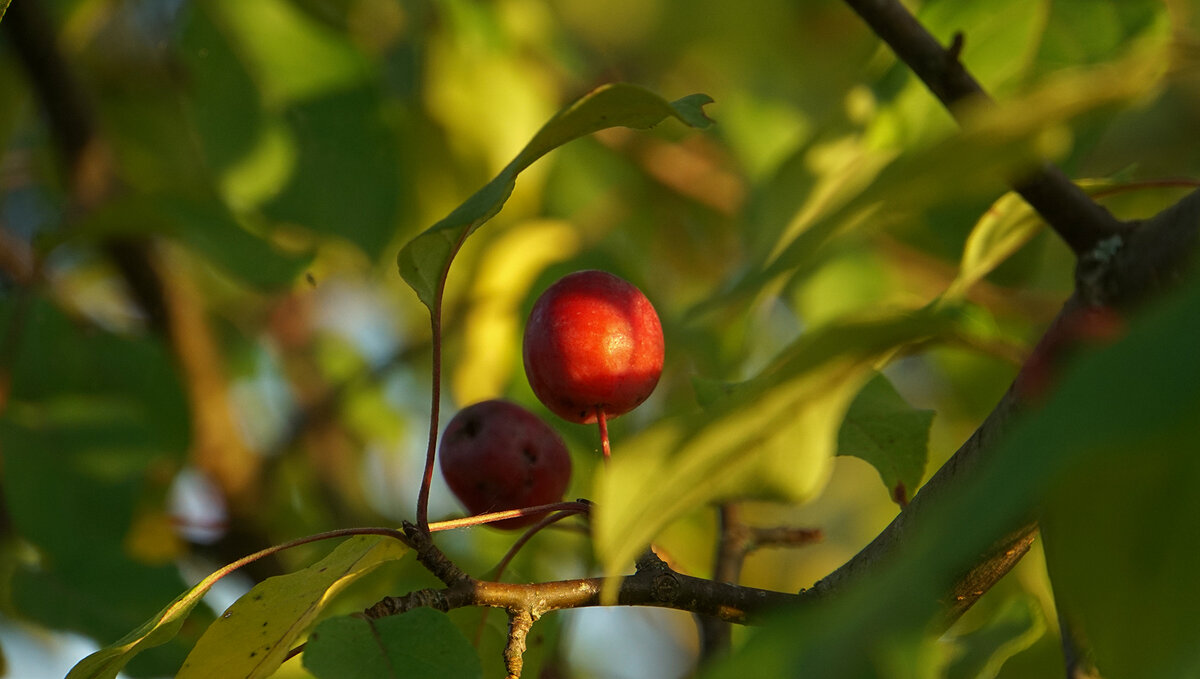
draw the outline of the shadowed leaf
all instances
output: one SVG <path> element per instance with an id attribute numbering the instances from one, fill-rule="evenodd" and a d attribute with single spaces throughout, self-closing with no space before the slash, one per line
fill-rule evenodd
<path id="1" fill-rule="evenodd" d="M 849 407 L 839 433 L 837 454 L 858 457 L 873 465 L 879 473 L 886 487 L 894 493 L 901 492 L 903 497 L 895 497 L 902 504 L 916 490 L 923 476 L 928 456 L 929 431 L 934 415 L 933 411 L 914 408 L 907 403 L 885 376 L 876 373 L 863 387 Z"/>
<path id="2" fill-rule="evenodd" d="M 440 679 L 444 677 L 467 679 L 483 677 L 479 657 L 469 641 L 455 626 L 445 614 L 430 608 L 418 608 L 408 612 L 375 620 L 346 617 L 331 618 L 318 625 L 310 636 L 303 657 L 304 667 L 320 679 Z"/>

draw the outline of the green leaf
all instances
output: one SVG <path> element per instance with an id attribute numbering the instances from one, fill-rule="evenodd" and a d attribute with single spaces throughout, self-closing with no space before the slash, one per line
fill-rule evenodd
<path id="1" fill-rule="evenodd" d="M 1090 648 L 1104 677 L 1182 677 L 1200 674 L 1200 651 L 1196 647 L 1196 615 L 1200 608 L 1200 586 L 1195 583 L 1200 569 L 1200 546 L 1196 541 L 1200 511 L 1200 458 L 1196 457 L 1197 428 L 1192 425 L 1164 435 L 1146 436 L 1136 450 L 1117 448 L 1102 450 L 1064 477 L 1050 497 L 1041 525 L 1048 567 L 1060 613 Z"/>
<path id="2" fill-rule="evenodd" d="M 1173 299 L 1131 324 L 1129 335 L 1111 346 L 1080 357 L 1042 408 L 1026 414 L 978 465 L 922 507 L 923 521 L 906 529 L 902 550 L 839 593 L 787 614 L 753 634 L 739 651 L 704 675 L 710 679 L 747 676 L 795 676 L 801 673 L 829 678 L 882 676 L 878 663 L 889 647 L 905 642 L 912 629 L 923 628 L 938 614 L 937 602 L 950 583 L 997 540 L 1046 505 L 1047 555 L 1056 593 L 1065 592 L 1080 631 L 1092 641 L 1102 675 L 1168 678 L 1200 673 L 1200 649 L 1194 642 L 1195 611 L 1200 610 L 1200 551 L 1195 540 L 1200 461 L 1194 444 L 1200 437 L 1200 353 L 1193 350 L 1200 331 L 1200 279 L 1193 278 Z"/>
<path id="3" fill-rule="evenodd" d="M 181 9 L 184 13 L 176 57 L 188 75 L 188 87 L 181 92 L 189 117 L 194 123 L 196 136 L 208 167 L 218 175 L 250 153 L 264 119 L 259 91 L 239 52 L 241 45 L 231 44 L 229 27 L 214 18 L 215 6 L 211 3 L 189 5 Z"/>
<path id="4" fill-rule="evenodd" d="M 1034 598 L 1027 595 L 1017 595 L 1008 599 L 987 623 L 981 627 L 954 639 L 957 654 L 946 671 L 945 679 L 992 679 L 997 676 L 1002 665 L 1011 657 L 1028 648 L 1042 636 L 1046 630 L 1045 616 Z"/>
<path id="5" fill-rule="evenodd" d="M 871 376 L 875 361 L 897 346 L 942 332 L 952 319 L 949 313 L 929 309 L 875 320 L 843 323 L 808 332 L 787 348 L 757 378 L 730 387 L 701 413 L 667 420 L 616 446 L 609 468 L 597 477 L 593 526 L 595 549 L 609 575 L 621 573 L 664 527 L 687 512 L 714 500 L 731 497 L 751 497 L 798 502 L 811 498 L 822 486 L 837 448 L 838 428 L 853 397 Z"/>
<path id="6" fill-rule="evenodd" d="M 879 473 L 885 486 L 897 501 L 903 505 L 920 484 L 927 461 L 929 433 L 934 414 L 932 410 L 915 409 L 908 404 L 884 375 L 876 374 L 865 384 L 848 409 L 838 436 L 838 455 L 855 456 L 873 465 Z"/>
<path id="7" fill-rule="evenodd" d="M 133 546 L 137 519 L 144 518 L 148 503 L 162 494 L 163 488 L 148 477 L 170 475 L 187 451 L 189 417 L 174 361 L 159 338 L 147 336 L 123 337 L 80 325 L 43 300 L 35 299 L 22 314 L 10 300 L 0 300 L 0 327 L 12 343 L 11 397 L 0 418 L 0 442 L 4 455 L 4 473 L 0 476 L 9 526 L 38 557 L 11 563 L 6 590 L 15 613 L 49 627 L 70 630 L 107 641 L 122 635 L 186 587 L 170 558 L 180 547 L 169 538 L 157 542 L 148 553 Z M 186 652 L 181 644 L 143 659 L 143 672 L 176 668 Z"/>
<path id="8" fill-rule="evenodd" d="M 315 619 L 324 607 L 341 589 L 382 563 L 398 559 L 406 552 L 406 547 L 396 539 L 368 536 L 358 536 L 345 541 L 320 562 L 300 571 L 270 578 L 260 583 L 236 602 L 208 628 L 189 655 L 178 675 L 178 679 L 221 677 L 250 679 L 270 676 L 280 665 L 293 644 Z"/>
<path id="9" fill-rule="evenodd" d="M 400 160 L 396 135 L 385 120 L 383 95 L 371 86 L 335 91 L 295 103 L 282 113 L 296 147 L 295 167 L 282 190 L 262 207 L 264 212 L 271 219 L 298 224 L 321 234 L 347 239 L 374 259 L 395 234 L 399 209 Z"/>
<path id="10" fill-rule="evenodd" d="M 83 223 L 79 229 L 45 241 L 42 246 L 49 248 L 65 242 L 98 241 L 115 236 L 136 235 L 155 233 L 173 237 L 193 252 L 201 254 L 222 270 L 250 285 L 266 291 L 290 283 L 309 262 L 310 256 L 284 252 L 242 226 L 224 205 L 215 200 L 196 200 L 174 195 L 139 195 L 114 200 L 92 213 Z"/>
<path id="11" fill-rule="evenodd" d="M 572 140 L 597 131 L 618 126 L 643 129 L 652 127 L 668 117 L 674 117 L 690 126 L 705 127 L 710 123 L 701 108 L 712 100 L 707 95 L 694 94 L 669 103 L 646 89 L 626 84 L 609 84 L 597 88 L 562 110 L 544 125 L 517 157 L 494 178 L 444 218 L 406 244 L 398 254 L 399 272 L 424 304 L 432 310 L 437 306 L 439 291 L 452 260 L 464 240 L 480 226 L 498 213 L 514 189 L 517 175 L 548 152 Z"/>
<path id="12" fill-rule="evenodd" d="M 418 608 L 408 612 L 375 620 L 367 620 L 355 617 L 339 617 L 326 620 L 319 624 L 310 636 L 303 657 L 304 667 L 320 679 L 440 679 L 444 677 L 467 679 L 482 677 L 481 661 L 472 645 L 444 613 L 428 608 Z"/>
<path id="13" fill-rule="evenodd" d="M 900 217 L 925 211 L 940 197 L 950 195 L 973 196 L 996 195 L 1010 177 L 1025 175 L 1042 161 L 1062 152 L 1062 139 L 1046 131 L 1077 116 L 1112 104 L 1146 95 L 1164 76 L 1163 64 L 1169 61 L 1162 52 L 1150 49 L 1116 64 L 1057 75 L 1035 90 L 1019 98 L 993 105 L 961 108 L 962 132 L 897 157 L 893 151 L 880 151 L 849 143 L 835 147 L 842 158 L 788 225 L 769 258 L 750 269 L 727 290 L 699 307 L 698 312 L 737 303 L 762 290 L 769 282 L 789 272 L 808 267 L 828 252 L 824 247 L 835 235 L 883 227 Z"/>
<path id="14" fill-rule="evenodd" d="M 286 0 L 261 0 L 250 3 L 233 0 L 220 0 L 211 4 L 219 25 L 236 39 L 237 48 L 251 68 L 266 99 L 270 102 L 290 103 L 325 96 L 331 92 L 356 88 L 368 81 L 372 74 L 372 65 L 361 51 L 345 36 L 316 21 Z"/>

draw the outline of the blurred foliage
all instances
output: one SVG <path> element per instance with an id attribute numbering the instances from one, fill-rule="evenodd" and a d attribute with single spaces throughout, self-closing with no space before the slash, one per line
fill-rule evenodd
<path id="1" fill-rule="evenodd" d="M 962 129 L 841 1 L 760 0 L 751 8 L 719 0 L 58 0 L 41 3 L 103 142 L 90 169 L 115 179 L 102 201 L 83 200 L 8 32 L 13 8 L 0 26 L 0 550 L 3 620 L 41 630 L 78 632 L 103 645 L 125 636 L 214 569 L 265 546 L 328 529 L 412 520 L 427 435 L 431 365 L 429 313 L 394 267 L 400 248 L 490 185 L 557 111 L 603 83 L 628 81 L 662 103 L 704 92 L 714 126 L 700 131 L 670 120 L 645 131 L 610 128 L 521 163 L 521 179 L 482 209 L 493 222 L 464 242 L 444 283 L 443 411 L 501 395 L 545 415 L 568 439 L 577 472 L 567 496 L 602 499 L 595 548 L 573 523 L 536 537 L 509 567 L 506 579 L 538 581 L 619 569 L 650 540 L 678 567 L 707 576 L 717 527 L 709 500 L 752 497 L 745 516 L 759 524 L 800 523 L 824 530 L 823 544 L 752 554 L 741 583 L 793 591 L 809 585 L 865 545 L 894 514 L 897 482 L 911 495 L 987 414 L 1072 286 L 1072 255 L 1008 193 L 1004 181 L 1035 158 L 1050 157 L 1123 219 L 1145 218 L 1177 199 L 1200 170 L 1192 139 L 1200 108 L 1200 5 L 1190 0 L 929 0 L 912 4 L 940 41 L 964 32 L 963 61 L 1000 103 L 968 114 Z M 924 634 L 918 597 L 965 558 L 972 543 L 949 539 L 1015 515 L 1049 495 L 1046 559 L 1056 588 L 1114 676 L 1183 677 L 1196 663 L 1181 638 L 1196 604 L 1193 500 L 1185 417 L 1153 426 L 1122 406 L 1179 414 L 1196 393 L 1169 368 L 1192 352 L 1196 328 L 1179 315 L 1135 327 L 1128 343 L 1097 359 L 1015 438 L 1036 461 L 980 480 L 896 571 L 821 618 L 794 616 L 761 632 L 738 630 L 737 672 L 786 677 L 792 662 L 860 662 L 813 676 L 955 676 L 1059 676 L 1057 612 L 1043 570 L 1022 572 L 941 639 Z M 667 366 L 656 394 L 637 410 L 610 423 L 616 464 L 601 474 L 594 429 L 555 420 L 534 398 L 521 372 L 520 329 L 536 295 L 560 275 L 580 268 L 605 268 L 639 285 L 658 308 L 667 338 Z M 580 637 L 582 616 L 550 614 L 535 626 L 527 665 L 574 677 L 626 676 L 588 663 L 588 643 L 682 647 L 694 659 L 696 640 L 665 629 L 599 640 Z M 126 669 L 133 677 L 172 674 L 211 620 L 252 581 L 198 604 L 173 643 L 140 655 Z M 144 312 L 107 244 L 130 237 L 145 244 L 171 313 L 165 331 Z M 385 563 L 330 602 L 328 616 L 357 611 L 380 597 L 433 584 L 412 559 Z M 480 528 L 438 535 L 439 545 L 469 572 L 482 575 L 507 551 L 512 535 Z M 320 546 L 289 551 L 249 572 L 251 580 L 302 569 L 330 551 Z M 484 677 L 496 672 L 503 632 L 494 613 L 482 635 Z M 433 520 L 461 515 L 439 478 L 430 510 Z M 478 610 L 449 616 L 467 639 L 477 638 Z M 8 669 L 24 677 L 19 650 L 0 626 Z M 654 674 L 683 677 L 695 668 L 676 657 Z M 279 676 L 307 676 L 298 660 L 284 663 Z"/>

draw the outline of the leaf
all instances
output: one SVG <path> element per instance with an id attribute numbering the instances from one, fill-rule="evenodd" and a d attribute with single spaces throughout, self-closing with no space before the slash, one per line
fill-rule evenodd
<path id="1" fill-rule="evenodd" d="M 252 555 L 219 569 L 179 596 L 155 616 L 111 645 L 93 653 L 81 661 L 71 670 L 66 679 L 114 679 L 124 666 L 142 651 L 165 643 L 174 637 L 190 614 L 216 582 L 259 555 Z M 231 613 L 244 600 L 258 596 L 254 603 L 268 602 L 279 595 L 279 586 L 284 585 L 283 595 L 289 594 L 288 586 L 295 587 L 290 592 L 298 596 L 313 595 L 321 582 L 342 573 L 342 577 L 325 588 L 330 594 L 383 561 L 399 558 L 405 550 L 396 540 L 359 536 L 345 541 L 322 561 L 296 573 L 269 579 L 258 585 L 229 609 Z M 268 634 L 268 622 L 264 620 L 252 630 L 259 635 Z M 234 627 L 244 623 L 240 621 L 222 628 Z M 255 636 L 253 642 L 260 643 L 261 636 Z M 210 635 L 206 632 L 201 642 Z M 231 617 L 227 611 L 225 620 Z"/>
<path id="2" fill-rule="evenodd" d="M 934 414 L 932 410 L 915 409 L 908 404 L 884 375 L 876 373 L 863 387 L 849 407 L 839 433 L 837 454 L 857 457 L 873 465 L 879 473 L 885 486 L 899 503 L 905 504 L 922 479 L 928 456 L 929 432 Z"/>
<path id="3" fill-rule="evenodd" d="M 798 502 L 812 497 L 825 481 L 830 461 L 837 449 L 838 427 L 854 395 L 871 374 L 874 362 L 899 345 L 938 334 L 948 326 L 951 315 L 930 309 L 870 321 L 848 322 L 815 330 L 799 338 L 754 380 L 724 387 L 724 394 L 698 415 L 668 419 L 617 447 L 608 469 L 596 478 L 594 527 L 595 549 L 608 575 L 621 573 L 664 527 L 690 510 L 724 497 L 755 497 Z"/>
<path id="4" fill-rule="evenodd" d="M 946 671 L 945 679 L 991 679 L 997 676 L 1004 663 L 1011 657 L 1028 648 L 1042 636 L 1046 629 L 1045 616 L 1034 598 L 1028 595 L 1019 595 L 1009 598 L 985 625 L 953 640 L 958 653 Z"/>
<path id="5" fill-rule="evenodd" d="M 355 617 L 337 617 L 326 620 L 319 624 L 310 636 L 303 657 L 303 665 L 319 679 L 441 679 L 445 677 L 468 679 L 482 677 L 481 661 L 472 645 L 444 613 L 430 608 L 418 608 L 408 612 L 375 620 L 367 620 Z"/>
<path id="6" fill-rule="evenodd" d="M 1191 426 L 1167 435 L 1146 437 L 1137 450 L 1117 449 L 1101 451 L 1062 480 L 1052 493 L 1041 525 L 1047 565 L 1061 615 L 1094 653 L 1096 663 L 1105 677 L 1182 677 L 1200 674 L 1200 650 L 1196 649 L 1197 613 L 1200 609 L 1200 587 L 1195 580 L 1200 568 L 1200 548 L 1195 539 L 1200 532 L 1200 462 L 1196 455 L 1197 427 Z"/>
<path id="7" fill-rule="evenodd" d="M 946 298 L 961 299 L 977 283 L 1031 240 L 1043 226 L 1044 222 L 1018 194 L 1009 192 L 996 201 L 976 224 L 967 238 L 958 274 L 945 293 Z"/>
<path id="8" fill-rule="evenodd" d="M 301 225 L 324 235 L 345 239 L 357 245 L 370 257 L 375 258 L 395 234 L 400 206 L 400 161 L 396 134 L 385 121 L 383 95 L 374 88 L 363 87 L 347 90 L 338 90 L 295 103 L 284 111 L 284 120 L 296 145 L 295 166 L 285 186 L 263 206 L 263 212 L 270 218 Z"/>
<path id="9" fill-rule="evenodd" d="M 236 602 L 208 628 L 189 655 L 176 679 L 220 677 L 251 679 L 270 676 L 280 665 L 296 639 L 305 631 L 328 602 L 344 587 L 382 563 L 400 558 L 407 548 L 396 539 L 367 536 L 358 536 L 345 541 L 320 562 L 297 572 L 270 578 L 258 584 Z"/>
<path id="10" fill-rule="evenodd" d="M 108 640 L 121 636 L 187 587 L 174 564 L 145 560 L 125 548 L 138 515 L 147 507 L 147 495 L 162 491 L 147 480 L 148 469 L 168 474 L 180 464 L 187 448 L 188 414 L 175 363 L 159 337 L 103 333 L 72 320 L 44 299 L 32 298 L 22 312 L 16 299 L 0 300 L 0 325 L 8 334 L 14 355 L 8 405 L 0 415 L 0 443 L 4 456 L 4 472 L 0 475 L 8 524 L 27 549 L 36 550 L 37 558 L 9 561 L 7 590 L 12 613 L 45 626 Z M 186 651 L 181 643 L 142 659 L 142 672 L 160 674 L 177 668 Z"/>
<path id="11" fill-rule="evenodd" d="M 216 582 L 230 571 L 222 569 L 207 577 L 191 589 L 181 595 L 144 624 L 112 644 L 89 655 L 73 667 L 65 679 L 114 679 L 127 663 L 142 651 L 165 643 L 174 638 L 191 612 Z"/>
<path id="12" fill-rule="evenodd" d="M 131 196 L 114 200 L 92 213 L 83 223 L 82 228 L 44 241 L 44 247 L 53 247 L 64 242 L 97 241 L 116 236 L 139 235 L 150 233 L 163 234 L 175 238 L 192 252 L 201 254 L 224 271 L 240 280 L 261 290 L 269 290 L 290 283 L 309 262 L 309 256 L 283 252 L 267 241 L 243 227 L 224 205 L 214 200 L 200 201 L 174 195 L 160 194 Z"/>
<path id="13" fill-rule="evenodd" d="M 742 647 L 703 676 L 711 679 L 751 676 L 820 676 L 829 678 L 879 676 L 877 661 L 886 650 L 932 621 L 948 585 L 996 541 L 1045 505 L 1046 552 L 1056 593 L 1065 592 L 1077 615 L 1074 621 L 1094 645 L 1101 674 L 1169 679 L 1200 673 L 1200 648 L 1195 643 L 1195 612 L 1200 609 L 1200 551 L 1195 540 L 1200 464 L 1194 445 L 1200 437 L 1200 390 L 1200 354 L 1194 350 L 1200 331 L 1200 280 L 1194 276 L 1177 295 L 1131 325 L 1128 335 L 1110 346 L 1079 357 L 1042 408 L 1027 413 L 957 485 L 944 487 L 923 509 L 922 522 L 908 526 L 902 544 L 881 567 L 874 566 L 840 592 L 788 613 L 751 635 Z"/>
<path id="14" fill-rule="evenodd" d="M 1118 63 L 1055 75 L 1029 94 L 1006 102 L 961 108 L 961 133 L 896 157 L 892 151 L 877 151 L 852 145 L 839 151 L 848 158 L 825 182 L 837 190 L 829 195 L 814 195 L 793 219 L 769 258 L 753 266 L 726 291 L 699 306 L 698 311 L 729 305 L 759 292 L 767 283 L 784 274 L 809 266 L 827 251 L 822 247 L 837 234 L 880 227 L 900 217 L 925 210 L 946 195 L 974 196 L 994 195 L 1008 178 L 1025 174 L 1049 157 L 1062 152 L 1061 139 L 1046 131 L 1079 115 L 1120 102 L 1143 96 L 1162 80 L 1167 59 L 1162 52 L 1165 46 L 1154 45 Z"/>
<path id="15" fill-rule="evenodd" d="M 548 152 L 572 140 L 597 131 L 618 126 L 643 129 L 652 127 L 667 117 L 674 117 L 693 127 L 705 127 L 711 122 L 703 115 L 702 106 L 712 101 L 707 95 L 694 94 L 669 103 L 646 89 L 626 84 L 608 84 L 593 90 L 561 111 L 548 121 L 511 163 L 493 179 L 444 218 L 406 244 L 398 254 L 398 266 L 401 275 L 427 307 L 434 310 L 438 304 L 439 291 L 451 261 L 464 240 L 480 226 L 498 213 L 513 191 L 517 175 Z"/>

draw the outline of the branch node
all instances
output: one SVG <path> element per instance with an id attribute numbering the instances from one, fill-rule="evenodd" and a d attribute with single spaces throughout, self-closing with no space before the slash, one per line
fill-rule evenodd
<path id="1" fill-rule="evenodd" d="M 452 587 L 473 581 L 472 577 L 463 571 L 433 544 L 430 533 L 411 523 L 404 521 L 403 530 L 411 545 L 416 552 L 417 560 L 432 574 L 447 585 Z"/>
<path id="2" fill-rule="evenodd" d="M 649 546 L 635 562 L 635 572 L 639 574 L 646 573 L 654 574 L 671 572 L 670 567 L 655 552 Z"/>
<path id="3" fill-rule="evenodd" d="M 947 50 L 946 55 L 948 64 L 952 66 L 960 66 L 959 60 L 965 41 L 965 36 L 962 31 L 958 31 L 952 36 L 952 41 Z"/>
<path id="4" fill-rule="evenodd" d="M 1104 306 L 1112 299 L 1115 293 L 1114 287 L 1115 283 L 1112 279 L 1113 264 L 1126 244 L 1126 240 L 1122 234 L 1118 233 L 1101 240 L 1092 248 L 1079 256 L 1076 267 L 1076 286 L 1082 300 L 1089 306 Z"/>

